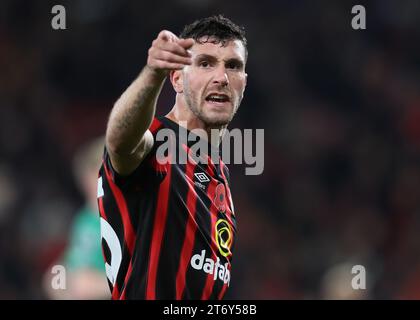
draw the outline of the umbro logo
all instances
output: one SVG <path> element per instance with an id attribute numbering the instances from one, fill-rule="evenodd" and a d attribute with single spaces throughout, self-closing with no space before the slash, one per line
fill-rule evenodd
<path id="1" fill-rule="evenodd" d="M 197 178 L 200 183 L 208 182 L 210 181 L 206 174 L 203 172 L 199 172 L 194 174 L 196 178 Z"/>
<path id="2" fill-rule="evenodd" d="M 210 181 L 210 180 L 204 172 L 199 172 L 194 174 L 198 181 L 195 181 L 194 184 L 203 190 L 207 189 L 206 188 L 206 186 L 202 183 L 206 183 Z"/>

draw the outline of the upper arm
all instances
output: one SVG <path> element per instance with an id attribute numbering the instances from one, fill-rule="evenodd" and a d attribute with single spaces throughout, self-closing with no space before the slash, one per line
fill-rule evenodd
<path id="1" fill-rule="evenodd" d="M 110 157 L 111 163 L 114 169 L 119 175 L 126 176 L 132 173 L 136 169 L 149 153 L 153 147 L 154 143 L 154 139 L 152 133 L 147 129 L 142 138 L 137 146 L 131 154 L 122 155 L 114 152 L 107 146 L 107 149 Z"/>

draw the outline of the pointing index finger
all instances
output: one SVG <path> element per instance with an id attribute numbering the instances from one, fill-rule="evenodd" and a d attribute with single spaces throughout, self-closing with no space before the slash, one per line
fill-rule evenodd
<path id="1" fill-rule="evenodd" d="M 159 33 L 158 38 L 163 40 L 166 41 L 178 41 L 178 37 L 174 34 L 171 32 L 167 30 L 163 30 Z"/>

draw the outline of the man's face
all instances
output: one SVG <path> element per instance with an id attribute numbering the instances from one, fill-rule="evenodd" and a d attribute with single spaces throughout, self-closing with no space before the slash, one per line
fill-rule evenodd
<path id="1" fill-rule="evenodd" d="M 183 69 L 183 92 L 186 104 L 194 115 L 210 127 L 219 127 L 227 125 L 232 119 L 240 105 L 246 85 L 245 60 L 245 48 L 240 40 L 234 40 L 226 42 L 224 46 L 219 42 L 212 43 L 211 38 L 206 42 L 201 44 L 196 42 L 191 49 L 192 59 L 193 63 Z"/>

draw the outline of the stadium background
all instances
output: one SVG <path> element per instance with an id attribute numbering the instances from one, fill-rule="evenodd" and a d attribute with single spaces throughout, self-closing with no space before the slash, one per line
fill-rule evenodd
<path id="1" fill-rule="evenodd" d="M 74 212 L 83 202 L 70 169 L 72 155 L 82 143 L 103 133 L 112 104 L 143 67 L 150 42 L 164 28 L 178 33 L 184 24 L 213 13 L 222 13 L 246 28 L 249 43 L 248 86 L 241 108 L 230 128 L 265 128 L 265 170 L 261 176 L 244 176 L 244 166 L 231 166 L 234 198 L 240 233 L 235 255 L 229 299 L 315 299 L 336 298 L 385 299 L 420 298 L 420 161 L 420 44 L 420 1 L 376 0 L 367 4 L 367 30 L 356 31 L 351 28 L 351 8 L 362 1 L 277 1 L 273 0 L 245 1 L 199 0 L 153 1 L 81 0 L 49 2 L 45 1 L 1 0 L 0 5 L 0 299 L 44 299 L 40 277 L 64 248 Z M 348 290 L 351 265 L 363 264 L 367 271 L 367 291 Z M 63 4 L 67 11 L 67 31 L 54 31 L 51 27 L 51 7 L 56 4 Z M 166 85 L 159 101 L 158 114 L 164 114 L 174 102 L 171 88 Z"/>

